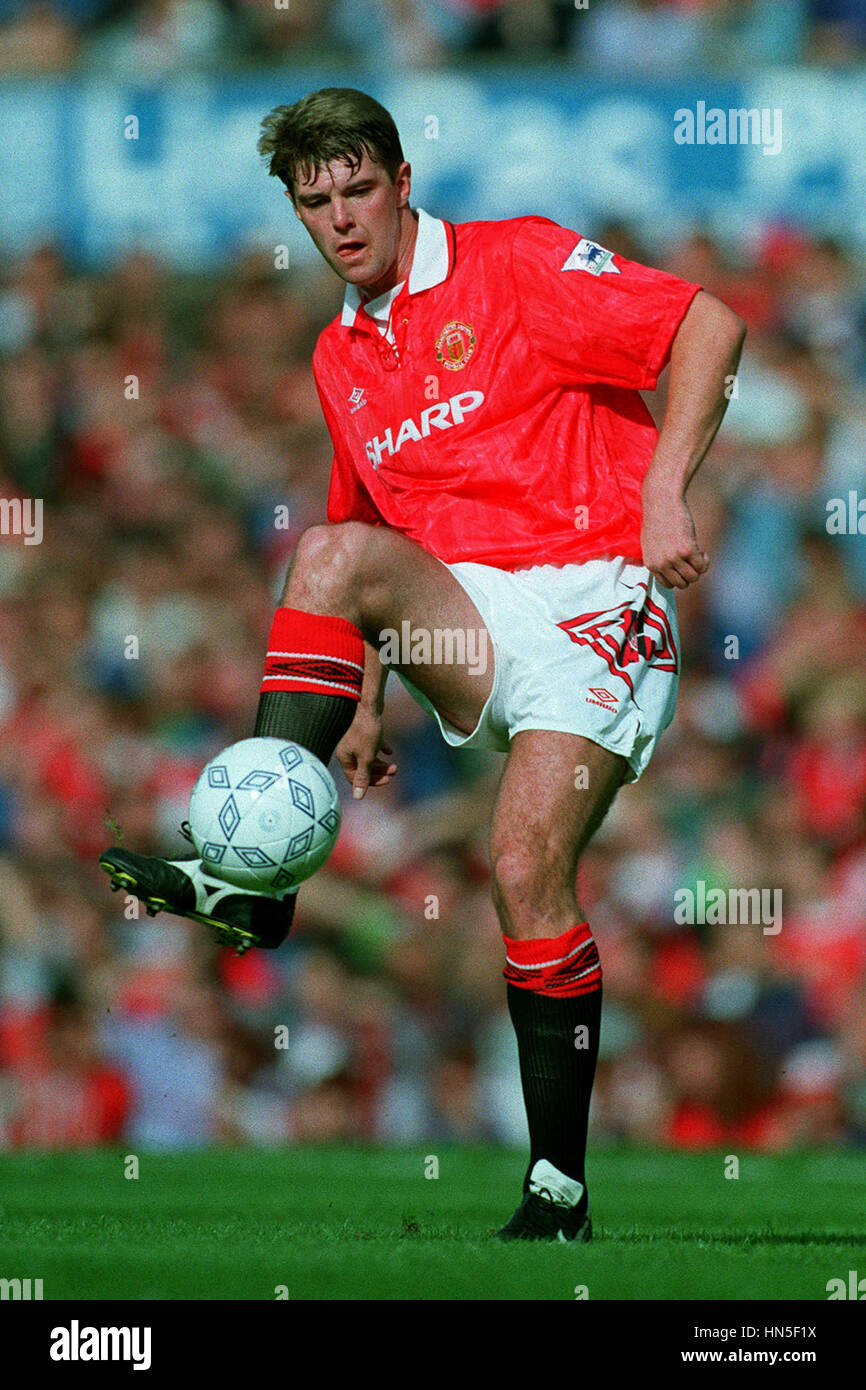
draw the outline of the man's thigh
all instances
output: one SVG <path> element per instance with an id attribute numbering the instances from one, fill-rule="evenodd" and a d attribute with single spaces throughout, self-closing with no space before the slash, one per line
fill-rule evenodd
<path id="1" fill-rule="evenodd" d="M 538 874 L 549 880 L 554 897 L 562 890 L 573 893 L 578 857 L 600 825 L 628 771 L 627 760 L 580 735 L 535 729 L 518 732 L 512 739 L 494 807 L 490 843 L 493 865 L 506 859 L 538 865 Z"/>
<path id="2" fill-rule="evenodd" d="M 389 667 L 402 671 L 428 697 L 443 718 L 467 735 L 474 729 L 493 686 L 494 668 L 493 644 L 478 609 L 445 565 L 409 538 L 389 528 L 347 522 L 344 527 L 315 528 L 326 543 L 330 532 L 335 567 L 350 575 L 355 616 L 366 640 L 379 648 Z M 305 592 L 294 585 L 305 581 L 292 567 L 285 598 Z M 316 548 L 311 549 L 312 563 L 316 563 Z"/>

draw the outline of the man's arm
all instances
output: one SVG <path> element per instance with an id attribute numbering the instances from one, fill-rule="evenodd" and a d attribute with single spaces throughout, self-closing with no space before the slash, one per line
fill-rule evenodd
<path id="1" fill-rule="evenodd" d="M 670 353 L 670 373 L 667 404 L 652 461 L 642 485 L 643 512 L 642 547 L 644 563 L 665 586 L 683 589 L 695 582 L 708 567 L 708 557 L 697 541 L 693 519 L 685 497 L 687 486 L 703 460 L 724 416 L 728 401 L 725 388 L 736 371 L 746 331 L 743 321 L 720 301 L 703 290 L 693 300 L 674 337 Z"/>
<path id="2" fill-rule="evenodd" d="M 354 798 L 361 798 L 369 786 L 386 785 L 397 770 L 397 764 L 390 762 L 391 748 L 382 742 L 382 719 L 388 670 L 381 662 L 377 647 L 364 640 L 365 666 L 360 699 L 352 724 L 336 748 L 336 755 L 353 789 Z M 384 761 L 378 756 L 381 751 L 390 760 Z"/>
<path id="3" fill-rule="evenodd" d="M 385 690 L 389 671 L 381 662 L 377 647 L 364 639 L 365 664 L 360 703 L 363 707 L 381 718 L 384 708 Z"/>

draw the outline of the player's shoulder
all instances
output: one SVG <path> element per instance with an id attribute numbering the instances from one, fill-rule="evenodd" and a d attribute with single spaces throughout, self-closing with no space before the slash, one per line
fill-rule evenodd
<path id="1" fill-rule="evenodd" d="M 495 254 L 499 251 L 509 259 L 515 251 L 532 256 L 543 256 L 551 251 L 556 255 L 560 249 L 576 244 L 579 234 L 547 217 L 532 214 L 502 220 L 476 221 L 455 224 L 458 253 L 462 247 L 467 253 Z"/>
<path id="2" fill-rule="evenodd" d="M 529 214 L 506 219 L 490 220 L 477 220 L 453 224 L 458 240 L 497 244 L 508 243 L 521 236 L 533 236 L 542 237 L 560 234 L 573 237 L 575 234 L 549 218 L 541 215 Z"/>

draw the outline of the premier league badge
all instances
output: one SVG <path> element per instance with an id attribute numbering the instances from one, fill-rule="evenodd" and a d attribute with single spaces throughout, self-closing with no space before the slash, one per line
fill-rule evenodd
<path id="1" fill-rule="evenodd" d="M 561 268 L 562 271 L 581 270 L 597 276 L 606 273 L 621 273 L 614 261 L 614 253 L 590 240 L 583 238 L 576 245 Z"/>

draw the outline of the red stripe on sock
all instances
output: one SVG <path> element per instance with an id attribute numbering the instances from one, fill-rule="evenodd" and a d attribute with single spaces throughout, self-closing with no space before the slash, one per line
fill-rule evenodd
<path id="1" fill-rule="evenodd" d="M 588 924 L 584 922 L 575 925 L 559 937 L 518 940 L 505 936 L 506 964 L 503 972 L 507 981 L 516 987 L 555 997 L 572 997 L 592 992 L 602 985 L 602 971 L 599 955 Z"/>
<path id="2" fill-rule="evenodd" d="M 360 700 L 364 668 L 364 647 L 362 634 L 356 625 L 341 617 L 314 614 L 282 606 L 276 610 L 270 634 L 261 691 L 304 691 Z"/>

